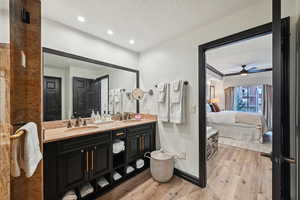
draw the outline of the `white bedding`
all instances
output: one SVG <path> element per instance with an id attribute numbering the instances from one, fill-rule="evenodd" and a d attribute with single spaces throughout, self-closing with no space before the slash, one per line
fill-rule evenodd
<path id="1" fill-rule="evenodd" d="M 219 135 L 225 137 L 229 137 L 238 140 L 249 140 L 263 142 L 262 137 L 268 130 L 267 125 L 266 127 L 266 122 L 262 114 L 258 113 L 239 112 L 235 111 L 224 111 L 220 112 L 207 112 L 207 120 L 208 124 L 214 128 L 219 130 Z"/>

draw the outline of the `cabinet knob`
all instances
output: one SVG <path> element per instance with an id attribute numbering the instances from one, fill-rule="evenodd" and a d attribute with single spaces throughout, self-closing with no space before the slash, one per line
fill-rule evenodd
<path id="1" fill-rule="evenodd" d="M 81 153 L 84 153 L 84 150 L 81 150 Z"/>

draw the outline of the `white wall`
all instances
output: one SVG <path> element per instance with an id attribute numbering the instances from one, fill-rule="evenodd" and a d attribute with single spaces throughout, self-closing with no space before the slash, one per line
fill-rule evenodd
<path id="1" fill-rule="evenodd" d="M 187 160 L 181 160 L 176 163 L 177 168 L 193 175 L 198 176 L 199 162 L 198 158 L 199 148 L 198 143 L 199 139 L 198 126 L 198 75 L 198 45 L 242 31 L 260 25 L 271 22 L 271 18 L 272 0 L 266 0 L 252 6 L 235 12 L 231 15 L 209 24 L 204 25 L 193 31 L 188 32 L 180 37 L 167 41 L 156 47 L 141 53 L 140 57 L 141 87 L 148 89 L 153 87 L 157 82 L 178 79 L 183 79 L 189 81 L 187 101 L 188 108 L 188 123 L 184 125 L 163 125 L 160 121 L 158 127 L 159 133 L 158 140 L 162 147 L 170 151 L 183 152 L 187 152 Z M 141 108 L 142 111 L 148 111 L 152 113 L 157 113 L 157 107 L 153 98 L 148 100 L 148 103 Z M 197 112 L 194 112 L 193 106 L 197 106 Z M 290 3 L 294 3 L 294 1 L 287 1 Z"/>
<path id="2" fill-rule="evenodd" d="M 130 68 L 137 68 L 138 64 L 138 54 L 134 52 L 120 47 L 90 35 L 56 22 L 46 19 L 42 19 L 42 46 L 82 56 L 114 64 L 119 65 Z"/>
<path id="3" fill-rule="evenodd" d="M 1 29 L 0 34 L 0 43 L 9 43 L 9 22 L 8 13 L 8 9 L 6 10 L 0 10 L 0 31 Z"/>

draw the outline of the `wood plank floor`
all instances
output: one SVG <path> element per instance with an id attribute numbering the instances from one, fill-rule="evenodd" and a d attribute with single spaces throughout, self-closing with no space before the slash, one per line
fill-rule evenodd
<path id="1" fill-rule="evenodd" d="M 271 162 L 268 158 L 262 157 L 256 152 L 224 145 L 220 145 L 220 148 L 215 157 L 208 162 L 208 186 L 206 189 L 202 189 L 178 177 L 174 177 L 169 183 L 161 184 L 153 180 L 150 176 L 149 171 L 144 172 L 138 176 L 124 183 L 105 195 L 96 200 L 200 200 L 271 200 L 272 198 L 271 194 L 272 182 L 271 178 L 272 174 Z"/>

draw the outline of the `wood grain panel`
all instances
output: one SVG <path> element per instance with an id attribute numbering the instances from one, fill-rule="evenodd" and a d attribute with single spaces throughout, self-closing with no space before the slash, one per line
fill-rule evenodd
<path id="1" fill-rule="evenodd" d="M 10 200 L 10 137 L 9 139 L 10 133 L 10 106 L 9 108 L 10 102 L 10 94 L 9 90 L 10 86 L 10 59 L 9 44 L 0 44 L 0 196 L 2 200 Z"/>
<path id="2" fill-rule="evenodd" d="M 42 75 L 41 60 L 41 5 L 40 0 L 10 0 L 10 35 L 11 67 L 12 71 L 11 76 L 11 121 L 14 131 L 18 128 L 17 124 L 32 121 L 38 125 L 40 139 L 41 137 L 41 116 L 42 110 L 41 79 Z M 26 200 L 33 199 L 37 200 L 42 199 L 42 161 L 38 167 L 34 175 L 29 179 L 22 176 L 12 180 L 11 191 L 12 199 L 22 199 Z M 21 21 L 21 9 L 24 8 L 30 12 L 30 24 L 26 24 Z M 26 54 L 26 67 L 24 68 L 21 64 L 21 50 Z"/>

